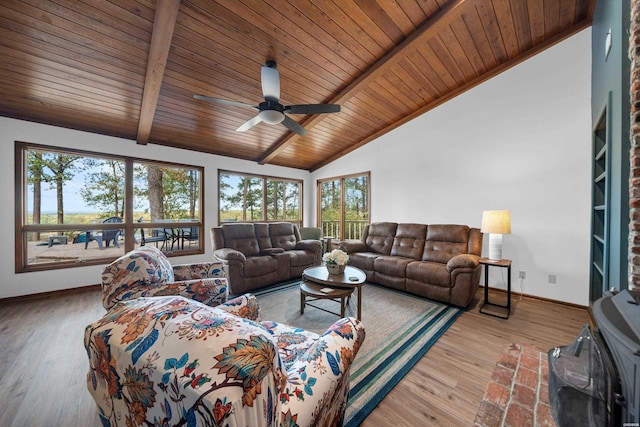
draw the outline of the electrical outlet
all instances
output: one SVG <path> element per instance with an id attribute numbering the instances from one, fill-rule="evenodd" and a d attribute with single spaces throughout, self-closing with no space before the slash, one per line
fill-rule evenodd
<path id="1" fill-rule="evenodd" d="M 524 271 L 519 271 L 519 273 L 518 278 L 521 279 L 526 279 L 526 272 Z"/>
<path id="2" fill-rule="evenodd" d="M 552 284 L 556 284 L 556 275 L 549 274 L 548 277 L 548 283 Z"/>

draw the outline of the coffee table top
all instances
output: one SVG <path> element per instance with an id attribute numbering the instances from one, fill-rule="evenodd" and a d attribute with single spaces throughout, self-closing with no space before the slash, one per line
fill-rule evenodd
<path id="1" fill-rule="evenodd" d="M 351 287 L 360 285 L 364 283 L 366 279 L 366 274 L 361 270 L 355 267 L 347 265 L 343 274 L 336 274 L 338 275 L 329 274 L 327 268 L 324 266 L 309 267 L 303 271 L 303 278 L 313 282 L 323 284 L 332 287 Z"/>

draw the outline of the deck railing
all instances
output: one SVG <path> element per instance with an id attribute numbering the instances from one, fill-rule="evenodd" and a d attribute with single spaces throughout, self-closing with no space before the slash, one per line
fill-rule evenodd
<path id="1" fill-rule="evenodd" d="M 343 240 L 352 239 L 360 239 L 362 235 L 364 228 L 369 222 L 365 220 L 348 220 L 344 222 L 345 229 L 342 238 Z M 340 230 L 340 221 L 322 221 L 321 227 L 322 227 L 323 236 L 332 236 L 339 239 L 341 235 Z"/>

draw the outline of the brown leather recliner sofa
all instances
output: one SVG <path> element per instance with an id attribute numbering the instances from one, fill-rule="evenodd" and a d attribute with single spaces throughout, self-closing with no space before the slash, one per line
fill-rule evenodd
<path id="1" fill-rule="evenodd" d="M 382 222 L 369 224 L 365 227 L 361 240 L 348 240 L 340 242 L 340 247 L 349 254 L 348 264 L 359 268 L 365 272 L 368 281 L 431 299 L 465 308 L 470 304 L 478 287 L 482 268 L 478 261 L 481 255 L 483 236 L 479 229 L 462 225 L 440 224 L 434 225 Z"/>
<path id="2" fill-rule="evenodd" d="M 242 294 L 266 286 L 301 276 L 305 268 L 322 264 L 322 243 L 317 240 L 301 240 L 299 230 L 294 224 L 286 222 L 275 223 L 226 223 L 218 227 L 213 227 L 210 232 L 213 250 L 213 260 L 222 262 L 229 281 L 231 293 L 235 295 Z"/>

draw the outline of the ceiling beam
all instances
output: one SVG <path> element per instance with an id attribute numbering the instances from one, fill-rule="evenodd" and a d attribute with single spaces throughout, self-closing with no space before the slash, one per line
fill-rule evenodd
<path id="1" fill-rule="evenodd" d="M 180 0 L 158 0 L 155 15 L 147 67 L 136 140 L 138 144 L 146 145 L 148 143 L 162 83 L 178 12 Z"/>
<path id="2" fill-rule="evenodd" d="M 466 2 L 472 6 L 474 2 L 466 0 L 451 0 L 431 18 L 422 23 L 412 34 L 397 45 L 350 84 L 343 89 L 327 103 L 340 104 L 348 100 L 376 79 L 390 67 L 395 65 L 405 58 L 406 54 L 412 52 L 416 45 L 423 43 L 462 14 Z M 260 164 L 268 163 L 272 160 L 292 141 L 297 138 L 298 134 L 290 133 L 268 148 L 258 160 Z M 307 131 L 324 119 L 323 115 L 314 115 L 300 123 Z"/>

